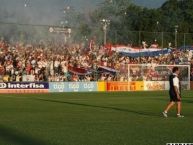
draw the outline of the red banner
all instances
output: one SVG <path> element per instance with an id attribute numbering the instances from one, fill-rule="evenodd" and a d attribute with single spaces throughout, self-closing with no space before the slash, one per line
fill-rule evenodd
<path id="1" fill-rule="evenodd" d="M 107 82 L 107 91 L 129 91 L 129 82 Z"/>

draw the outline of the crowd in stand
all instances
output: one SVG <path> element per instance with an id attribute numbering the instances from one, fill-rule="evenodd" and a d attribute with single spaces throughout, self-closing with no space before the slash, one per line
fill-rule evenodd
<path id="1" fill-rule="evenodd" d="M 17 43 L 12 44 L 2 40 L 0 42 L 0 81 L 11 81 L 15 82 L 24 81 L 29 81 L 31 80 L 44 82 L 45 81 L 55 82 L 62 81 L 91 81 L 102 80 L 113 81 L 111 80 L 120 81 L 124 81 L 128 79 L 127 74 L 128 67 L 127 64 L 147 64 L 151 65 L 158 64 L 166 64 L 170 65 L 179 64 L 186 64 L 191 66 L 191 80 L 193 80 L 193 62 L 192 51 L 187 50 L 181 51 L 173 49 L 171 53 L 163 55 L 151 57 L 142 57 L 134 58 L 123 56 L 116 52 L 110 50 L 101 46 L 94 46 L 91 48 L 86 48 L 81 45 L 74 44 L 69 46 L 60 44 L 48 43 L 42 43 L 33 45 Z"/>

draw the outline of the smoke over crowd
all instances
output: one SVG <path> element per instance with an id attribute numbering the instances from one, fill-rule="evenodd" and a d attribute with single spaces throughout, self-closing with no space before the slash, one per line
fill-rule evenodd
<path id="1" fill-rule="evenodd" d="M 27 41 L 43 39 L 49 39 L 49 34 L 51 37 L 55 37 L 54 34 L 50 35 L 48 30 L 50 26 L 65 27 L 73 27 L 73 33 L 77 38 L 80 33 L 76 32 L 81 25 L 81 21 L 85 21 L 86 17 L 90 11 L 93 11 L 94 7 L 93 5 L 97 5 L 98 2 L 94 2 L 95 4 L 91 4 L 91 0 L 84 0 L 80 1 L 72 0 L 34 0 L 17 0 L 17 2 L 14 0 L 5 1 L 7 0 L 0 0 L 0 37 L 4 37 L 4 39 L 14 40 L 18 41 L 19 40 L 23 40 Z"/>

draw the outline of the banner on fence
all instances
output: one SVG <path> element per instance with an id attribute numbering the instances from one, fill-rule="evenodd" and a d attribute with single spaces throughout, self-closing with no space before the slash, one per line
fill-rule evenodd
<path id="1" fill-rule="evenodd" d="M 137 81 L 135 82 L 107 82 L 107 91 L 143 91 L 144 89 L 144 82 L 142 81 Z"/>
<path id="2" fill-rule="evenodd" d="M 143 91 L 144 89 L 144 82 L 142 81 L 137 81 L 135 82 L 130 82 L 130 91 Z"/>
<path id="3" fill-rule="evenodd" d="M 48 83 L 38 82 L 3 82 L 1 83 L 0 84 L 0 89 L 49 89 L 49 85 Z"/>
<path id="4" fill-rule="evenodd" d="M 97 82 L 97 87 L 99 92 L 103 92 L 106 91 L 106 86 L 107 88 L 106 83 L 107 82 Z"/>
<path id="5" fill-rule="evenodd" d="M 51 82 L 53 83 L 49 83 L 49 92 L 89 92 L 98 91 L 97 86 L 97 82 Z"/>
<path id="6" fill-rule="evenodd" d="M 37 82 L 39 83 L 34 82 L 28 83 L 30 82 L 1 82 L 0 85 L 0 93 L 47 93 L 49 88 L 49 83 Z"/>
<path id="7" fill-rule="evenodd" d="M 165 90 L 166 86 L 165 88 L 166 84 L 165 86 L 165 81 L 145 81 L 144 84 L 144 90 L 149 91 L 164 90 Z"/>
<path id="8" fill-rule="evenodd" d="M 150 91 L 165 90 L 169 90 L 169 85 L 168 81 L 135 81 L 131 82 L 61 82 L 41 83 L 31 82 L 32 83 L 26 82 L 1 82 L 0 85 L 0 93 L 39 93 L 58 92 L 103 92 L 108 91 L 106 92 L 123 91 Z M 185 82 L 182 82 L 182 89 L 186 89 L 185 90 L 189 87 L 189 83 Z M 193 89 L 193 82 L 191 82 L 191 89 Z"/>
<path id="9" fill-rule="evenodd" d="M 129 87 L 129 82 L 107 82 L 107 91 L 111 92 L 112 91 L 129 91 L 130 90 Z"/>

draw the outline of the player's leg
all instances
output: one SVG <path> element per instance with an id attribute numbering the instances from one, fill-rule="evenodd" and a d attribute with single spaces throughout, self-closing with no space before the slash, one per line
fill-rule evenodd
<path id="1" fill-rule="evenodd" d="M 183 117 L 185 116 L 181 115 L 181 101 L 178 101 L 177 104 L 177 117 Z"/>
<path id="2" fill-rule="evenodd" d="M 175 103 L 176 102 L 171 101 L 167 106 L 165 110 L 165 112 L 168 112 Z"/>
<path id="3" fill-rule="evenodd" d="M 177 114 L 181 114 L 181 102 L 177 102 Z"/>
<path id="4" fill-rule="evenodd" d="M 168 112 L 175 103 L 174 101 L 171 101 L 167 106 L 164 112 L 163 113 L 164 117 L 167 117 L 167 114 Z"/>

